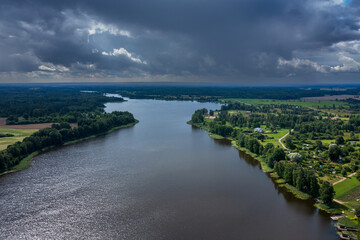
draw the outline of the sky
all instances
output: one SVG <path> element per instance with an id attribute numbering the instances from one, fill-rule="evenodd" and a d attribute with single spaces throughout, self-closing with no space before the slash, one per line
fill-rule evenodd
<path id="1" fill-rule="evenodd" d="M 175 82 L 224 83 L 253 85 L 262 84 L 327 84 L 360 83 L 360 1 L 352 0 L 175 0 L 63 0 L 59 1 L 39 0 L 1 0 L 0 5 L 0 83 L 65 82 Z"/>

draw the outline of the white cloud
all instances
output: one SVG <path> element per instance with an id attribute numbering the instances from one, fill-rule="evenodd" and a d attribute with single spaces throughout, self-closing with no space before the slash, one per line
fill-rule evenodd
<path id="1" fill-rule="evenodd" d="M 321 9 L 326 8 L 339 6 L 343 6 L 345 5 L 350 1 L 346 0 L 321 0 L 317 1 L 313 1 L 310 3 Z"/>
<path id="2" fill-rule="evenodd" d="M 323 65 L 319 65 L 319 64 L 313 61 L 306 59 L 304 59 L 294 58 L 290 60 L 286 60 L 282 58 L 279 58 L 278 63 L 278 68 L 283 68 L 287 66 L 294 67 L 292 68 L 299 69 L 303 69 L 301 70 L 308 69 L 314 71 L 323 73 L 327 73 L 328 72 L 327 69 L 328 67 Z"/>
<path id="3" fill-rule="evenodd" d="M 130 32 L 125 30 L 121 30 L 115 26 L 110 24 L 108 25 L 98 22 L 92 22 L 88 30 L 88 32 L 89 36 L 97 34 L 101 34 L 107 32 L 112 35 L 119 36 L 132 37 Z"/>
<path id="4" fill-rule="evenodd" d="M 71 66 L 72 69 L 87 70 L 96 70 L 96 64 L 87 64 L 79 62 L 75 62 L 77 63 L 73 63 Z"/>
<path id="5" fill-rule="evenodd" d="M 355 40 L 351 41 L 342 41 L 332 45 L 331 48 L 332 48 L 336 51 L 346 52 L 352 54 L 359 54 L 360 52 L 360 41 L 358 40 Z"/>
<path id="6" fill-rule="evenodd" d="M 70 71 L 70 69 L 64 66 L 60 65 L 55 65 L 51 63 L 45 63 L 41 65 L 37 68 L 40 70 L 45 71 L 50 71 L 52 72 L 57 71 L 62 72 L 66 72 Z"/>
<path id="7" fill-rule="evenodd" d="M 120 55 L 125 56 L 130 59 L 130 60 L 134 62 L 143 64 L 147 64 L 147 62 L 145 61 L 143 61 L 139 58 L 134 57 L 133 55 L 124 48 L 121 48 L 117 49 L 113 49 L 113 51 L 111 52 L 107 52 L 103 51 L 102 54 L 102 55 L 109 56 L 118 56 Z"/>
<path id="8" fill-rule="evenodd" d="M 334 72 L 359 72 L 360 70 L 360 63 L 353 59 L 353 58 L 340 54 L 339 59 L 339 63 L 340 61 L 341 65 L 337 65 L 330 68 L 331 71 Z"/>

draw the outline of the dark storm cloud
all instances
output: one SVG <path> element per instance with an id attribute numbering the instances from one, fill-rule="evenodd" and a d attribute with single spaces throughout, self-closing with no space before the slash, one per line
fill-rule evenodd
<path id="1" fill-rule="evenodd" d="M 260 84 L 275 79 L 279 81 L 298 81 L 303 78 L 332 79 L 335 72 L 346 72 L 349 82 L 356 78 L 360 68 L 359 59 L 356 58 L 360 50 L 356 46 L 359 40 L 359 2 L 353 1 L 347 4 L 337 0 L 328 1 L 322 0 L 309 1 L 287 0 L 222 0 L 176 1 L 172 0 L 90 1 L 1 1 L 0 6 L 0 72 L 24 74 L 34 73 L 39 76 L 46 71 L 46 76 L 66 74 L 67 78 L 83 76 L 120 78 L 154 79 L 164 77 L 177 79 L 181 77 L 206 81 L 210 79 L 243 82 L 247 79 L 256 79 Z M 5 82 L 10 79 L 0 79 Z"/>

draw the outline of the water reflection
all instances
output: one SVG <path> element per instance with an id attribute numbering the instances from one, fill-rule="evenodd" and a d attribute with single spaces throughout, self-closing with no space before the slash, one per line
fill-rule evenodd
<path id="1" fill-rule="evenodd" d="M 132 128 L 123 129 L 101 137 L 47 152 L 37 157 L 29 169 L 0 178 L 0 239 L 247 239 L 283 239 L 282 235 L 291 240 L 314 239 L 337 239 L 336 230 L 332 227 L 328 216 L 318 213 L 310 201 L 306 202 L 296 199 L 271 180 L 268 175 L 262 172 L 256 160 L 238 151 L 226 140 L 212 140 L 205 131 L 194 128 L 186 124 L 194 110 L 201 108 L 216 109 L 219 105 L 211 103 L 181 102 L 130 99 L 128 102 L 107 104 L 107 111 L 119 110 L 132 112 L 141 122 Z"/>

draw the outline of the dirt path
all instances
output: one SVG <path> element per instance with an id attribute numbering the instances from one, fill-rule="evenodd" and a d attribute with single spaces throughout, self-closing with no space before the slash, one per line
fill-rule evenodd
<path id="1" fill-rule="evenodd" d="M 350 178 L 356 174 L 356 173 L 357 172 L 353 173 L 347 176 L 348 177 L 343 177 L 343 178 L 333 183 L 333 185 L 337 184 L 344 181 L 349 178 Z"/>
<path id="2" fill-rule="evenodd" d="M 335 199 L 333 199 L 333 201 L 338 203 L 342 205 L 346 204 L 342 201 Z"/>
<path id="3" fill-rule="evenodd" d="M 282 137 L 278 140 L 282 147 L 286 150 L 288 150 L 287 146 L 286 148 L 285 146 L 282 142 L 282 140 L 288 136 L 290 132 L 287 133 Z M 293 130 L 294 129 L 291 129 L 291 133 Z"/>
<path id="4" fill-rule="evenodd" d="M 337 184 L 344 181 L 349 178 L 350 178 L 356 174 L 356 173 L 357 172 L 353 173 L 347 176 L 348 177 L 343 177 L 343 178 L 333 183 L 333 185 Z M 333 201 L 338 203 L 342 205 L 345 205 L 345 202 L 335 199 L 333 199 Z"/>

